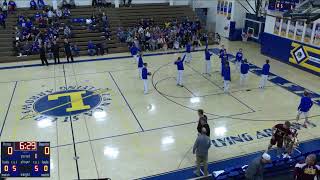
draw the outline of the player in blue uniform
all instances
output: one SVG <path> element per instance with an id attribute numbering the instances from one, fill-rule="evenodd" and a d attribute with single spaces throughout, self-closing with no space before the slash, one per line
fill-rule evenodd
<path id="1" fill-rule="evenodd" d="M 307 124 L 310 123 L 308 120 L 309 111 L 313 105 L 313 103 L 308 92 L 306 91 L 304 91 L 304 95 L 301 99 L 300 103 L 298 107 L 298 112 L 296 120 L 298 121 L 300 119 L 300 115 L 303 114 L 305 118 L 304 125 L 304 127 L 307 127 Z"/>
<path id="2" fill-rule="evenodd" d="M 238 52 L 236 54 L 236 60 L 235 58 L 236 62 L 235 61 L 236 64 L 236 70 L 239 71 L 240 71 L 240 67 L 243 59 L 243 55 L 242 48 L 240 48 Z"/>
<path id="3" fill-rule="evenodd" d="M 225 93 L 229 93 L 229 89 L 231 80 L 231 73 L 230 69 L 229 62 L 225 62 L 223 73 L 224 77 L 223 75 L 224 79 L 224 91 Z"/>
<path id="4" fill-rule="evenodd" d="M 206 60 L 205 69 L 205 73 L 203 74 L 206 74 L 210 76 L 211 76 L 211 59 L 210 59 L 213 54 L 214 53 L 211 53 L 208 49 L 207 47 L 205 50 L 205 62 Z"/>
<path id="5" fill-rule="evenodd" d="M 130 49 L 130 52 L 134 59 L 134 63 L 137 63 L 138 62 L 138 58 L 137 57 L 139 51 L 140 53 L 140 49 L 138 48 L 133 44 Z"/>
<path id="6" fill-rule="evenodd" d="M 177 66 L 178 75 L 177 73 L 177 85 L 183 87 L 183 77 L 184 65 L 183 63 L 186 57 L 186 56 L 185 54 L 181 60 L 181 57 L 177 57 L 179 58 L 173 63 Z"/>
<path id="7" fill-rule="evenodd" d="M 247 59 L 244 59 L 243 62 L 240 67 L 240 85 L 244 85 L 246 82 L 248 77 L 249 65 L 247 62 Z"/>
<path id="8" fill-rule="evenodd" d="M 148 76 L 152 74 L 149 72 L 148 73 L 147 67 L 147 63 L 143 63 L 142 74 L 142 78 L 144 85 L 144 93 L 145 95 L 148 94 Z"/>
<path id="9" fill-rule="evenodd" d="M 138 66 L 139 76 L 141 80 L 142 78 L 142 71 L 144 63 L 142 57 L 142 52 L 140 52 L 137 57 L 138 61 Z"/>
<path id="10" fill-rule="evenodd" d="M 190 63 L 192 60 L 191 47 L 192 49 L 191 44 L 191 42 L 188 42 L 186 45 L 186 60 L 185 58 L 186 62 L 186 63 Z"/>
<path id="11" fill-rule="evenodd" d="M 265 85 L 268 78 L 268 77 L 270 70 L 269 60 L 266 60 L 266 62 L 263 66 L 262 70 L 261 79 L 260 81 L 259 88 L 264 88 Z"/>

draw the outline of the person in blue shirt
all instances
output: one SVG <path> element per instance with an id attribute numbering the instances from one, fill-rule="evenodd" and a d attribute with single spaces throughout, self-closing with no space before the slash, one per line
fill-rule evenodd
<path id="1" fill-rule="evenodd" d="M 225 62 L 223 74 L 224 74 L 223 78 L 224 76 L 224 93 L 229 93 L 229 89 L 231 80 L 231 73 L 230 69 L 229 62 Z"/>
<path id="2" fill-rule="evenodd" d="M 210 76 L 212 75 L 210 74 L 211 72 L 211 59 L 210 59 L 213 54 L 214 53 L 211 53 L 208 49 L 207 47 L 205 50 L 205 59 L 206 63 L 205 68 L 205 73 L 203 74 L 206 74 Z"/>
<path id="3" fill-rule="evenodd" d="M 269 60 L 266 60 L 266 62 L 263 66 L 262 70 L 261 79 L 260 81 L 259 88 L 264 88 L 265 85 L 268 78 L 268 77 L 270 70 Z"/>
<path id="4" fill-rule="evenodd" d="M 144 62 L 143 61 L 142 56 L 143 56 L 142 52 L 140 52 L 137 57 L 138 61 L 138 66 L 139 74 L 139 78 L 142 79 L 142 70 Z"/>
<path id="5" fill-rule="evenodd" d="M 11 15 L 15 10 L 16 8 L 16 4 L 13 0 L 9 0 L 8 5 L 8 10 Z"/>
<path id="6" fill-rule="evenodd" d="M 186 45 L 186 63 L 190 63 L 192 61 L 191 46 L 191 42 L 188 42 Z"/>
<path id="7" fill-rule="evenodd" d="M 235 61 L 236 59 L 235 65 L 236 63 L 236 70 L 239 71 L 240 71 L 240 69 L 241 63 L 243 59 L 243 55 L 242 48 L 240 48 L 238 52 L 236 53 L 236 57 Z"/>
<path id="8" fill-rule="evenodd" d="M 39 0 L 37 1 L 38 9 L 43 9 L 45 6 L 45 4 L 43 0 Z"/>
<path id="9" fill-rule="evenodd" d="M 247 59 L 244 59 L 243 62 L 240 67 L 240 84 L 241 86 L 245 84 L 247 80 L 248 76 L 249 68 L 249 64 L 247 63 Z"/>
<path id="10" fill-rule="evenodd" d="M 144 85 L 144 95 L 148 94 L 148 76 L 152 75 L 150 74 L 152 73 L 148 72 L 147 67 L 147 63 L 143 63 L 142 74 L 142 78 Z"/>
<path id="11" fill-rule="evenodd" d="M 178 57 L 178 58 L 174 63 L 177 67 L 178 72 L 177 77 L 177 85 L 181 87 L 183 87 L 183 80 L 182 82 L 183 77 L 184 65 L 183 63 L 186 57 L 186 56 L 185 54 L 181 60 L 181 57 Z"/>
<path id="12" fill-rule="evenodd" d="M 30 9 L 32 10 L 36 10 L 37 9 L 37 5 L 35 1 L 36 0 L 31 0 L 30 3 Z"/>
<path id="13" fill-rule="evenodd" d="M 134 43 L 133 44 L 130 49 L 130 52 L 134 59 L 134 63 L 138 63 L 138 59 L 137 56 L 139 51 L 140 53 L 140 49 L 135 46 Z"/>
<path id="14" fill-rule="evenodd" d="M 304 127 L 307 127 L 307 124 L 310 123 L 308 120 L 309 111 L 313 105 L 313 103 L 308 92 L 306 91 L 304 91 L 304 95 L 301 99 L 300 103 L 298 107 L 298 113 L 296 118 L 297 122 L 300 118 L 300 115 L 303 114 L 305 118 L 304 125 Z"/>
<path id="15" fill-rule="evenodd" d="M 94 56 L 96 53 L 96 51 L 94 43 L 90 40 L 88 43 L 88 55 L 90 56 Z"/>

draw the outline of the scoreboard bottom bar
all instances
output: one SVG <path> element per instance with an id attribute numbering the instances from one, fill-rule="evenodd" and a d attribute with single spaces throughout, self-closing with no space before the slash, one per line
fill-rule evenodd
<path id="1" fill-rule="evenodd" d="M 50 177 L 50 142 L 33 142 L 1 142 L 1 176 L 4 177 Z"/>

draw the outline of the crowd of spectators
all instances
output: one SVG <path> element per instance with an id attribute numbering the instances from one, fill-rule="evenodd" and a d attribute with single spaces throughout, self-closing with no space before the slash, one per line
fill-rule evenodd
<path id="1" fill-rule="evenodd" d="M 120 27 L 118 30 L 117 35 L 120 41 L 128 43 L 129 48 L 133 45 L 142 50 L 146 50 L 153 51 L 159 49 L 167 50 L 168 49 L 179 49 L 185 46 L 188 42 L 192 42 L 194 47 L 201 46 L 201 40 L 206 41 L 207 37 L 206 34 L 203 34 L 200 32 L 201 28 L 201 24 L 199 20 L 191 21 L 186 17 L 180 21 L 176 20 L 168 21 L 161 25 L 155 24 L 153 19 L 142 19 L 133 27 L 126 30 Z"/>
<path id="2" fill-rule="evenodd" d="M 33 0 L 31 0 L 30 5 L 31 10 L 36 6 L 37 12 L 32 16 L 28 16 L 21 14 L 18 16 L 17 25 L 15 28 L 15 38 L 14 45 L 17 55 L 25 55 L 38 54 L 40 50 L 40 46 L 44 46 L 49 56 L 53 56 L 51 51 L 54 43 L 59 40 L 60 22 L 61 19 L 69 18 L 72 14 L 68 8 L 65 8 L 61 11 L 60 9 L 54 10 L 50 7 L 45 6 L 42 0 L 37 3 Z M 71 38 L 72 36 L 71 26 L 67 24 L 64 28 L 64 38 Z M 44 9 L 38 9 L 42 7 Z"/>
<path id="3" fill-rule="evenodd" d="M 14 13 L 16 9 L 16 5 L 15 1 L 11 0 L 9 0 L 7 3 L 7 0 L 5 0 L 1 3 L 0 4 L 0 24 L 5 30 L 6 28 L 6 20 L 8 16 L 8 14 L 12 14 Z"/>
<path id="4" fill-rule="evenodd" d="M 15 28 L 15 39 L 13 43 L 16 56 L 39 54 L 43 46 L 49 59 L 54 59 L 54 46 L 60 42 L 62 42 L 62 39 L 66 39 L 70 45 L 72 56 L 79 56 L 80 52 L 80 48 L 75 43 L 70 41 L 74 36 L 70 9 L 76 7 L 73 0 L 68 1 L 63 0 L 61 4 L 61 8 L 54 10 L 50 7 L 45 5 L 42 0 L 34 1 L 36 0 L 30 0 L 30 9 L 37 9 L 36 14 L 29 16 L 23 14 L 19 14 L 16 27 Z M 110 39 L 110 29 L 107 17 L 104 12 L 97 16 L 94 12 L 91 17 L 87 21 L 88 31 L 94 31 L 103 32 L 106 39 Z M 88 55 L 103 55 L 106 46 L 104 41 L 94 44 L 91 40 L 88 44 Z M 0 24 L 1 22 L 1 13 L 0 15 Z M 62 21 L 63 19 L 67 19 L 66 21 Z"/>

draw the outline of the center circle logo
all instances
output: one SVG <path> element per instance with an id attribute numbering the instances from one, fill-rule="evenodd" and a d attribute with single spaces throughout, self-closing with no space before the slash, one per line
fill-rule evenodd
<path id="1" fill-rule="evenodd" d="M 47 95 L 41 98 L 34 103 L 34 110 L 39 113 L 43 115 L 52 116 L 61 116 L 76 115 L 85 112 L 94 108 L 98 106 L 100 103 L 102 99 L 100 95 L 96 94 L 92 91 L 82 90 L 70 90 L 66 91 L 63 91 Z"/>
<path id="2" fill-rule="evenodd" d="M 51 89 L 45 90 L 36 94 L 35 94 L 26 100 L 22 107 L 22 115 L 21 120 L 26 119 L 32 118 L 37 121 L 48 120 L 55 121 L 60 119 L 64 122 L 72 121 L 76 121 L 80 119 L 79 115 L 83 115 L 91 117 L 107 110 L 108 107 L 111 101 L 110 92 L 110 88 L 98 88 L 91 86 L 69 86 L 67 87 L 57 87 L 58 91 Z"/>

